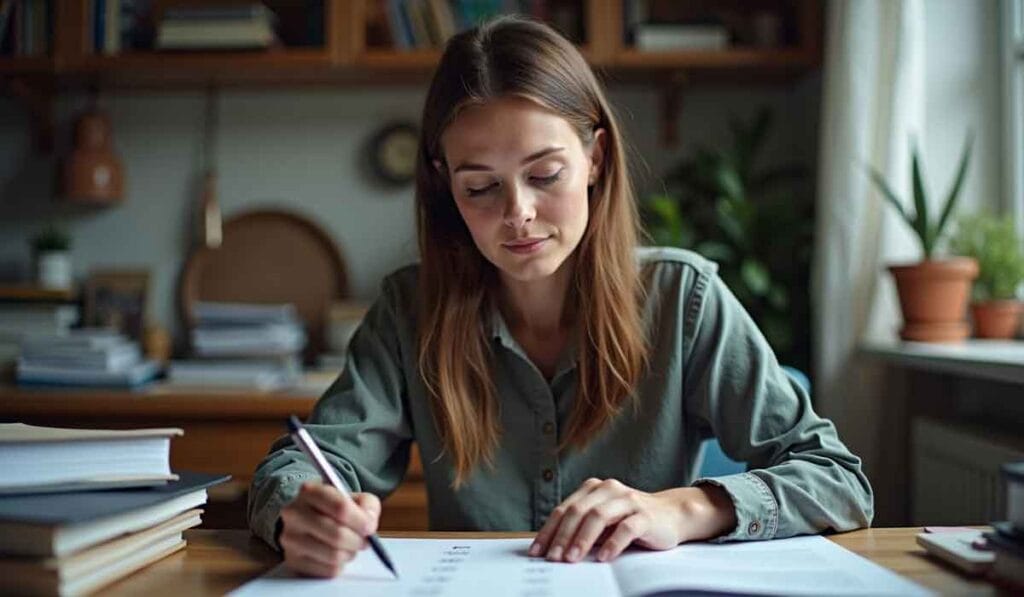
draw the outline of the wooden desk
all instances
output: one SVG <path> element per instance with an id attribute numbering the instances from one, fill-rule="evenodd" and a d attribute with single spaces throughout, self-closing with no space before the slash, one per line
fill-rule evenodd
<path id="1" fill-rule="evenodd" d="M 146 595 L 152 597 L 163 595 L 221 595 L 262 574 L 280 561 L 277 554 L 259 540 L 240 530 L 192 530 L 185 533 L 189 546 L 183 551 L 175 554 L 101 591 L 105 595 Z M 836 543 L 916 582 L 946 595 L 999 595 L 998 589 L 984 581 L 968 579 L 927 557 L 922 549 L 915 544 L 914 536 L 921 528 L 869 529 L 829 537 Z M 469 537 L 478 538 L 531 537 L 530 533 L 392 533 L 384 534 L 393 537 Z"/>
<path id="2" fill-rule="evenodd" d="M 305 419 L 312 410 L 320 392 L 302 388 L 262 393 L 233 390 L 185 390 L 157 384 L 135 390 L 0 386 L 0 421 L 62 427 L 121 428 L 178 427 L 184 430 L 184 436 L 172 439 L 171 469 L 232 474 L 232 483 L 214 488 L 205 518 L 211 528 L 245 528 L 245 500 L 254 470 L 267 453 L 272 442 L 286 433 L 284 422 L 290 413 Z M 428 529 L 425 488 L 418 452 L 414 449 L 406 481 L 388 498 L 381 529 L 424 530 Z"/>

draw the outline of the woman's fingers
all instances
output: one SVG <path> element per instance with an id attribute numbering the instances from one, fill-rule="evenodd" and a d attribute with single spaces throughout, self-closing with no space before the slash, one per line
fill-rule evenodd
<path id="1" fill-rule="evenodd" d="M 617 497 L 591 508 L 584 517 L 574 537 L 569 540 L 565 560 L 569 562 L 575 562 L 585 557 L 606 530 L 612 528 L 615 524 L 636 512 L 636 504 L 627 497 Z"/>
<path id="2" fill-rule="evenodd" d="M 618 523 L 613 531 L 604 542 L 597 556 L 598 561 L 608 561 L 617 557 L 636 540 L 647 532 L 650 525 L 650 517 L 642 513 L 636 513 L 625 518 Z"/>
<path id="3" fill-rule="evenodd" d="M 548 553 L 551 541 L 557 532 L 565 515 L 574 504 L 585 497 L 602 483 L 599 479 L 592 478 L 587 480 L 572 494 L 553 510 L 547 521 L 538 532 L 528 552 L 530 556 L 540 556 Z"/>
<path id="4" fill-rule="evenodd" d="M 298 496 L 281 510 L 283 528 L 279 541 L 284 552 L 286 565 L 297 573 L 320 577 L 336 576 L 356 553 L 367 546 L 366 537 L 376 531 L 381 507 L 379 499 L 372 494 L 362 493 L 347 497 L 332 487 L 317 483 L 308 483 L 303 485 Z"/>
<path id="5" fill-rule="evenodd" d="M 551 561 L 577 561 L 587 552 L 570 544 L 586 518 L 590 516 L 593 510 L 603 504 L 626 497 L 631 490 L 617 480 L 611 480 L 588 482 L 585 486 L 589 491 L 574 501 L 567 500 L 555 510 L 558 514 L 557 528 L 553 532 L 547 548 L 547 559 Z M 607 517 L 614 516 L 619 519 L 630 512 L 619 512 L 624 506 L 607 506 L 594 514 L 599 520 L 603 520 L 605 525 L 610 524 Z M 601 534 L 599 529 L 594 535 L 591 543 Z M 593 524 L 599 524 L 595 520 Z"/>
<path id="6" fill-rule="evenodd" d="M 325 515 L 334 519 L 340 524 L 353 529 L 365 536 L 371 534 L 375 528 L 375 523 L 372 516 L 352 498 L 344 495 L 339 491 L 331 486 L 318 483 L 305 483 L 300 490 L 299 501 L 306 504 Z M 379 500 L 376 504 L 379 512 Z M 364 497 L 364 501 L 370 500 Z"/>

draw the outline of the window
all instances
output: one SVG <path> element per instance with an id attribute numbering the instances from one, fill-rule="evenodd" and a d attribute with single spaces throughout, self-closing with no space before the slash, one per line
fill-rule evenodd
<path id="1" fill-rule="evenodd" d="M 1005 135 L 1004 148 L 1007 161 L 1005 171 L 1005 210 L 1015 216 L 1019 230 L 1024 231 L 1024 0 L 1002 0 L 1003 16 L 1002 49 L 1004 66 L 1003 71 Z"/>

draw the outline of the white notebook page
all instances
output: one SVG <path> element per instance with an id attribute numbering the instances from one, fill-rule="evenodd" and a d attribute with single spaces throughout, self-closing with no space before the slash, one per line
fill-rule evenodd
<path id="1" fill-rule="evenodd" d="M 818 536 L 792 539 L 725 545 L 693 544 L 663 552 L 632 550 L 611 564 L 597 562 L 592 559 L 574 564 L 552 563 L 525 555 L 530 539 L 382 539 L 401 576 L 396 581 L 369 549 L 362 551 L 337 578 L 328 580 L 301 578 L 291 574 L 281 565 L 230 594 L 240 597 L 258 597 L 276 595 L 343 595 L 418 596 L 554 597 L 562 595 L 602 596 L 639 595 L 675 590 L 762 594 L 848 595 L 929 595 L 924 589 Z"/>

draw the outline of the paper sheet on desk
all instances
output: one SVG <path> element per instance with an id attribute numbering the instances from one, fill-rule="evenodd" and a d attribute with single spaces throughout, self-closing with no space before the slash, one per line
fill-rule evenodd
<path id="1" fill-rule="evenodd" d="M 549 563 L 542 559 L 526 557 L 529 539 L 383 539 L 402 576 L 394 581 L 369 549 L 362 551 L 337 579 L 322 580 L 293 577 L 281 566 L 231 593 L 239 597 L 290 595 L 470 596 L 551 597 L 563 595 L 587 595 L 637 596 L 676 591 L 699 591 L 703 593 L 814 595 L 930 595 L 928 591 L 822 537 L 803 537 L 791 539 L 735 544 L 689 544 L 666 552 L 630 551 L 611 564 L 586 561 L 574 564 Z"/>

